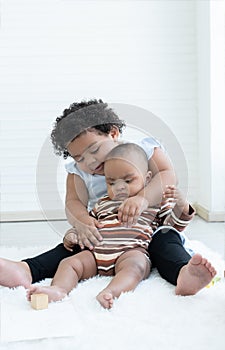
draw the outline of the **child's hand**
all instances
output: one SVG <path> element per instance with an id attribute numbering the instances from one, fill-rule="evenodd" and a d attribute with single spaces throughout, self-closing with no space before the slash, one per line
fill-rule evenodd
<path id="1" fill-rule="evenodd" d="M 120 206 L 118 210 L 118 220 L 123 224 L 128 227 L 132 227 L 131 226 L 136 224 L 139 217 L 142 212 L 148 208 L 148 201 L 143 197 L 138 195 L 136 196 L 127 198 Z"/>
<path id="2" fill-rule="evenodd" d="M 86 215 L 81 217 L 80 220 L 77 218 L 75 226 L 77 237 L 78 243 L 83 250 L 85 246 L 91 250 L 96 246 L 102 241 L 102 237 L 99 232 L 98 229 L 103 227 L 103 224 L 99 223 L 96 219 L 88 215 Z"/>
<path id="3" fill-rule="evenodd" d="M 78 244 L 78 240 L 76 230 L 75 228 L 70 228 L 65 234 L 63 239 L 63 243 L 65 248 L 70 251 L 73 251 L 73 247 L 77 244 Z"/>
<path id="4" fill-rule="evenodd" d="M 172 201 L 176 203 L 176 205 L 182 208 L 186 206 L 187 202 L 184 197 L 180 190 L 173 185 L 168 185 L 166 189 L 163 194 L 163 198 L 167 200 L 171 199 Z"/>

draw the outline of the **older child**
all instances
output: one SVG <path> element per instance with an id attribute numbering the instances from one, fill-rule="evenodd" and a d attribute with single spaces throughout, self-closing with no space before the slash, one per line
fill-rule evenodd
<path id="1" fill-rule="evenodd" d="M 149 276 L 151 266 L 148 251 L 148 246 L 151 240 L 153 234 L 159 227 L 164 228 L 172 226 L 179 231 L 183 231 L 194 215 L 194 210 L 183 198 L 179 191 L 172 186 L 165 193 L 165 199 L 161 206 L 148 207 L 139 217 L 136 224 L 129 227 L 122 225 L 118 219 L 118 209 L 127 198 L 135 196 L 149 184 L 151 180 L 151 173 L 148 169 L 148 161 L 145 151 L 139 146 L 132 143 L 125 143 L 117 146 L 110 151 L 104 163 L 104 172 L 106 179 L 108 196 L 101 198 L 91 211 L 91 215 L 104 225 L 99 230 L 103 239 L 100 245 L 94 247 L 93 251 L 85 250 L 73 257 L 67 258 L 61 262 L 50 287 L 46 287 L 32 286 L 29 290 L 29 299 L 31 294 L 44 292 L 48 294 L 50 302 L 60 300 L 66 296 L 77 284 L 80 280 L 92 277 L 97 274 L 109 276 L 115 275 L 106 288 L 98 294 L 97 299 L 104 308 L 111 308 L 113 304 L 113 299 L 119 297 L 121 293 L 132 290 L 137 286 L 140 281 Z"/>
<path id="2" fill-rule="evenodd" d="M 53 277 L 61 260 L 80 252 L 80 248 L 85 246 L 91 249 L 100 243 L 102 239 L 98 229 L 102 227 L 95 218 L 89 216 L 88 212 L 102 195 L 106 194 L 106 185 L 104 175 L 104 163 L 107 153 L 118 144 L 118 138 L 125 123 L 101 100 L 92 100 L 87 102 L 75 103 L 65 110 L 62 116 L 56 119 L 56 123 L 51 135 L 53 144 L 57 154 L 63 154 L 65 158 L 69 155 L 75 160 L 68 168 L 66 203 L 66 211 L 69 223 L 76 228 L 79 245 L 75 245 L 72 252 L 60 244 L 55 248 L 36 257 L 17 262 L 4 259 L 0 259 L 0 284 L 5 286 L 12 287 L 20 285 L 27 287 L 32 283 L 48 278 Z M 195 292 L 203 287 L 192 284 L 193 268 L 203 281 L 211 271 L 207 261 L 203 258 L 195 259 L 194 263 L 190 255 L 184 248 L 181 238 L 176 232 L 171 233 L 160 230 L 153 237 L 149 249 L 152 261 L 163 278 L 177 286 L 176 289 L 178 293 L 183 294 L 190 293 L 190 284 Z M 129 225 L 136 223 L 138 216 L 150 205 L 154 205 L 161 202 L 162 194 L 168 184 L 175 184 L 176 180 L 172 165 L 157 141 L 152 138 L 147 138 L 138 143 L 144 149 L 148 157 L 149 169 L 152 173 L 152 181 L 134 197 L 127 198 L 120 207 L 118 214 L 119 220 Z"/>

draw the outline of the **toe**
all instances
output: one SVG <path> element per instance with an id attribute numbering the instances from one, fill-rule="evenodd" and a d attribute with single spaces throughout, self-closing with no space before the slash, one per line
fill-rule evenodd
<path id="1" fill-rule="evenodd" d="M 202 256 L 200 254 L 196 254 L 191 258 L 190 262 L 194 265 L 199 265 L 202 261 Z"/>

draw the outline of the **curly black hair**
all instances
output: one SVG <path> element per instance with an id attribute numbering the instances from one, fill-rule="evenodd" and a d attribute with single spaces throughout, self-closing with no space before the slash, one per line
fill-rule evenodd
<path id="1" fill-rule="evenodd" d="M 62 116 L 56 118 L 53 129 L 51 133 L 51 139 L 54 149 L 55 154 L 59 155 L 63 155 L 65 160 L 70 155 L 67 149 L 67 145 L 71 142 L 78 136 L 89 129 L 93 129 L 97 130 L 100 134 L 109 134 L 114 125 L 115 126 L 118 127 L 119 132 L 122 133 L 122 130 L 126 125 L 124 121 L 119 119 L 119 118 L 111 108 L 109 108 L 107 103 L 105 103 L 100 99 L 95 99 L 87 101 L 82 101 L 79 103 L 72 103 L 69 108 L 65 109 Z"/>

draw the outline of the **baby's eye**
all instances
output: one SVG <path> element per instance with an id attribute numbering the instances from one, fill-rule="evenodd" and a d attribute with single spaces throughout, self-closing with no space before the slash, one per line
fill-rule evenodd
<path id="1" fill-rule="evenodd" d="M 128 179 L 124 181 L 129 184 L 130 183 L 132 182 L 132 179 Z"/>
<path id="2" fill-rule="evenodd" d="M 113 186 L 115 183 L 116 182 L 108 181 L 107 182 L 108 187 L 109 186 Z"/>

